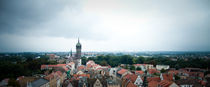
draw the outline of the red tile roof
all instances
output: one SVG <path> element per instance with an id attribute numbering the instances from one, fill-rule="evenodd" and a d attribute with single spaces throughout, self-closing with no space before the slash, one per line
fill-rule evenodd
<path id="1" fill-rule="evenodd" d="M 172 81 L 173 79 L 173 74 L 162 74 L 164 80 L 167 80 Z"/>
<path id="2" fill-rule="evenodd" d="M 139 71 L 135 71 L 136 74 L 144 74 L 144 72 L 140 70 Z"/>
<path id="3" fill-rule="evenodd" d="M 149 82 L 148 83 L 148 87 L 158 87 L 158 83 L 160 82 L 156 81 L 151 81 Z"/>
<path id="4" fill-rule="evenodd" d="M 74 74 L 73 77 L 77 80 L 79 80 L 79 77 L 85 77 L 90 78 L 90 74 Z"/>
<path id="5" fill-rule="evenodd" d="M 134 74 L 133 73 L 130 77 L 130 80 L 134 83 L 136 80 L 138 76 Z"/>
<path id="6" fill-rule="evenodd" d="M 88 69 L 93 67 L 92 66 L 91 64 L 87 64 L 87 66 Z"/>
<path id="7" fill-rule="evenodd" d="M 180 72 L 177 70 L 169 70 L 168 73 L 174 73 L 172 74 L 176 75 Z"/>
<path id="8" fill-rule="evenodd" d="M 161 83 L 160 81 L 158 85 L 162 87 L 168 87 L 174 82 L 166 80 L 161 80 Z"/>
<path id="9" fill-rule="evenodd" d="M 130 79 L 131 74 L 127 74 L 122 78 L 125 79 Z"/>
<path id="10" fill-rule="evenodd" d="M 127 86 L 128 87 L 137 87 L 135 84 L 130 81 Z"/>
<path id="11" fill-rule="evenodd" d="M 94 61 L 90 60 L 86 63 L 86 65 L 91 64 L 89 65 L 94 65 L 96 63 Z"/>
<path id="12" fill-rule="evenodd" d="M 58 64 L 56 65 L 41 65 L 41 69 L 44 69 L 53 68 L 65 66 L 67 64 Z"/>
<path id="13" fill-rule="evenodd" d="M 150 74 L 159 73 L 161 72 L 156 69 L 150 69 L 148 71 Z"/>
<path id="14" fill-rule="evenodd" d="M 161 80 L 159 76 L 155 77 L 149 77 L 147 78 L 148 82 L 153 81 L 155 81 L 160 82 Z"/>
<path id="15" fill-rule="evenodd" d="M 122 78 L 125 79 L 130 79 L 132 83 L 133 81 L 133 84 L 136 80 L 138 76 L 134 74 L 127 74 Z"/>
<path id="16" fill-rule="evenodd" d="M 70 65 L 70 66 L 76 63 L 73 62 L 71 62 L 66 65 Z"/>
<path id="17" fill-rule="evenodd" d="M 62 68 L 66 71 L 70 70 L 67 68 L 65 67 L 67 66 L 62 66 Z"/>
<path id="18" fill-rule="evenodd" d="M 45 79 L 50 80 L 59 76 L 56 72 L 52 72 L 52 73 L 44 77 Z"/>
<path id="19" fill-rule="evenodd" d="M 66 66 L 66 64 L 57 64 L 57 66 Z"/>
<path id="20" fill-rule="evenodd" d="M 123 75 L 121 74 L 123 74 L 129 70 L 123 69 L 121 69 L 121 70 L 116 73 Z"/>
<path id="21" fill-rule="evenodd" d="M 79 71 L 85 69 L 85 66 L 82 65 L 78 67 L 77 70 Z"/>
<path id="22" fill-rule="evenodd" d="M 56 73 L 60 76 L 62 76 L 63 75 L 61 71 L 56 71 Z"/>

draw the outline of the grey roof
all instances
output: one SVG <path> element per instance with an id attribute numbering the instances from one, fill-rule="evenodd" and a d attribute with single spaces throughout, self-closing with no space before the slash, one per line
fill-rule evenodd
<path id="1" fill-rule="evenodd" d="M 36 80 L 31 83 L 32 87 L 39 87 L 43 85 L 44 84 L 48 83 L 49 81 L 45 79 L 41 78 L 41 79 Z"/>

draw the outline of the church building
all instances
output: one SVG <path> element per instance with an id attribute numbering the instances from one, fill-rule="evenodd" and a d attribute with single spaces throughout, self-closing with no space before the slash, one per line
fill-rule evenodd
<path id="1" fill-rule="evenodd" d="M 80 67 L 82 63 L 81 56 L 81 51 L 82 47 L 80 42 L 78 38 L 78 41 L 76 45 L 76 53 L 73 57 L 72 53 L 72 49 L 69 55 L 67 61 L 66 59 L 66 64 L 71 63 L 69 62 L 74 62 L 75 63 L 75 67 L 76 69 L 79 65 Z"/>

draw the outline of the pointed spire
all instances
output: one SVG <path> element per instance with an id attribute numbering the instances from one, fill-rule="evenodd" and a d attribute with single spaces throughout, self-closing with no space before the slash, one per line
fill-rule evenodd
<path id="1" fill-rule="evenodd" d="M 78 44 L 77 42 L 76 46 L 81 46 L 79 38 L 78 39 Z"/>
<path id="2" fill-rule="evenodd" d="M 72 50 L 71 48 L 71 52 L 70 56 L 72 57 Z"/>

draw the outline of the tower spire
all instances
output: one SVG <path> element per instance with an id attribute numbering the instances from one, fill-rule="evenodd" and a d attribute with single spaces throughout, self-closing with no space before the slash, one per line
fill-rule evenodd
<path id="1" fill-rule="evenodd" d="M 72 57 L 72 50 L 71 48 L 70 56 Z"/>

